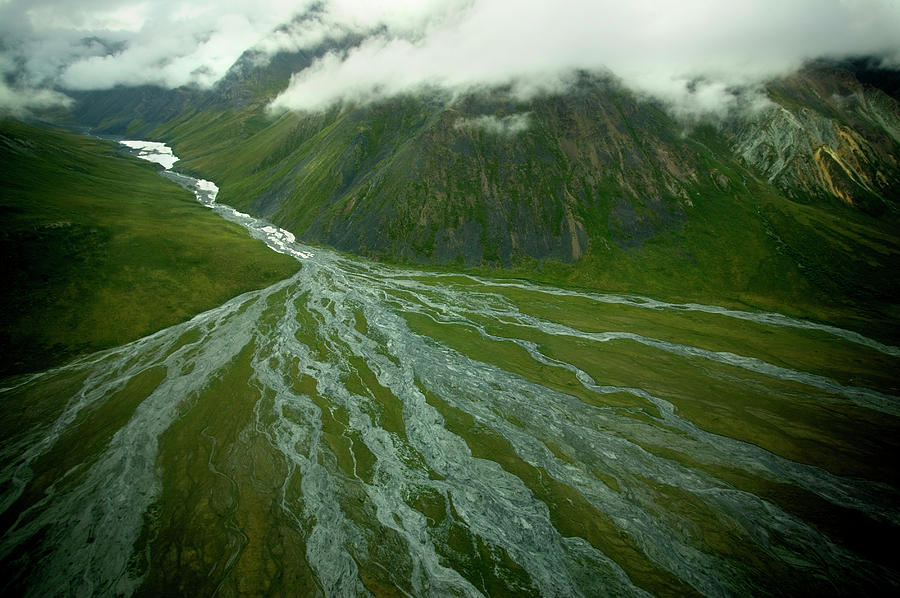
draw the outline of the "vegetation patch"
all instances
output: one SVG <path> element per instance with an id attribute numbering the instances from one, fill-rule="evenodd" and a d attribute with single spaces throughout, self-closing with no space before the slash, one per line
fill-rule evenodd
<path id="1" fill-rule="evenodd" d="M 0 122 L 0 188 L 0 243 L 2 287 L 0 294 L 0 375 L 39 370 L 65 361 L 79 354 L 119 345 L 185 320 L 240 293 L 261 288 L 293 274 L 299 266 L 293 259 L 274 253 L 242 230 L 195 202 L 189 193 L 157 174 L 155 167 L 119 152 L 111 143 L 7 121 Z"/>

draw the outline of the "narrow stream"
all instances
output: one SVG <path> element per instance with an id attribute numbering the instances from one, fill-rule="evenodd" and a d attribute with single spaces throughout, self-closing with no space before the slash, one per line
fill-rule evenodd
<path id="1" fill-rule="evenodd" d="M 900 589 L 895 547 L 900 535 L 900 499 L 895 452 L 898 443 L 897 348 L 848 331 L 773 314 L 740 311 L 389 267 L 305 246 L 289 232 L 216 202 L 216 185 L 167 170 L 163 174 L 194 192 L 200 202 L 303 265 L 296 275 L 134 342 L 40 374 L 0 381 L 0 402 L 23 423 L 0 447 L 0 513 L 5 531 L 0 542 L 4 594 L 33 596 L 192 595 L 410 596 L 787 595 L 892 594 Z M 170 168 L 175 162 L 168 147 L 131 141 L 131 149 Z"/>

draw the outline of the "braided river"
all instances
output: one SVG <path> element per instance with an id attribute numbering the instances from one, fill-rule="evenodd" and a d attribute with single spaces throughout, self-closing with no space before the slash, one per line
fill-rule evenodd
<path id="1" fill-rule="evenodd" d="M 44 372 L 0 380 L 3 420 L 0 447 L 0 587 L 4 596 L 601 596 L 898 595 L 900 526 L 900 350 L 855 332 L 776 314 L 555 288 L 527 282 L 423 271 L 374 263 L 299 243 L 289 232 L 215 202 L 216 185 L 167 170 L 164 174 L 195 192 L 198 200 L 302 265 L 296 275 L 136 341 Z"/>

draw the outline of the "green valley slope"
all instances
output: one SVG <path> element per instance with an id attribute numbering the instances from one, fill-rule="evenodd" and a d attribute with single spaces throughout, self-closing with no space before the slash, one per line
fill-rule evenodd
<path id="1" fill-rule="evenodd" d="M 477 269 L 563 284 L 652 295 L 671 299 L 763 308 L 836 322 L 897 339 L 895 299 L 900 289 L 891 273 L 900 269 L 897 198 L 900 115 L 896 98 L 858 81 L 851 70 L 818 64 L 768 87 L 769 108 L 735 115 L 715 124 L 686 124 L 670 115 L 664 106 L 623 89 L 614 78 L 586 74 L 568 91 L 523 102 L 498 89 L 454 99 L 436 95 L 398 98 L 369 105 L 336 107 L 324 113 L 268 113 L 265 106 L 278 90 L 275 77 L 253 70 L 242 79 L 240 64 L 220 86 L 173 117 L 151 123 L 135 114 L 84 121 L 114 129 L 139 131 L 175 145 L 183 167 L 216 181 L 222 189 L 220 200 L 292 230 L 300 239 L 379 259 L 437 267 Z M 289 72 L 282 55 L 272 68 Z M 309 62 L 311 56 L 297 55 L 298 69 Z M 134 98 L 128 98 L 121 110 L 132 110 Z"/>
<path id="2" fill-rule="evenodd" d="M 119 345 L 189 318 L 240 293 L 262 287 L 293 274 L 297 267 L 296 261 L 268 250 L 261 242 L 249 238 L 240 227 L 227 222 L 194 201 L 189 193 L 157 174 L 155 167 L 118 151 L 111 143 L 9 121 L 0 122 L 0 188 L 4 189 L 0 205 L 0 248 L 3 288 L 0 294 L 0 375 L 33 370 L 56 364 L 81 353 Z"/>
<path id="3" fill-rule="evenodd" d="M 770 180 L 764 164 L 754 163 L 738 150 L 753 128 L 745 123 L 686 128 L 657 105 L 638 98 L 608 81 L 585 79 L 578 88 L 563 96 L 547 97 L 524 104 L 492 96 L 454 102 L 410 98 L 319 115 L 286 114 L 267 117 L 260 104 L 191 113 L 158 128 L 154 135 L 176 143 L 186 165 L 221 182 L 222 201 L 270 219 L 309 241 L 383 259 L 457 267 L 506 268 L 521 276 L 602 289 L 652 294 L 668 298 L 756 306 L 864 326 L 867 319 L 891 323 L 897 282 L 883 273 L 900 268 L 896 205 L 888 183 L 861 189 L 859 205 L 828 194 L 824 176 Z M 814 154 L 840 156 L 801 136 L 805 146 L 784 148 L 802 169 L 815 162 Z M 842 127 L 861 137 L 872 132 L 824 110 L 809 117 L 827 130 Z M 896 177 L 896 167 L 888 163 L 898 146 L 887 137 L 880 152 L 868 151 L 886 177 Z M 889 107 L 896 100 L 858 86 L 859 97 L 875 96 Z M 515 118 L 527 126 L 516 131 Z"/>

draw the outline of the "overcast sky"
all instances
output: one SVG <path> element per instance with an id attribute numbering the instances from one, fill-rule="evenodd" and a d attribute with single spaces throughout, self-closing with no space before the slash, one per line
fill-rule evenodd
<path id="1" fill-rule="evenodd" d="M 685 110 L 720 111 L 730 102 L 729 86 L 757 84 L 767 78 L 792 71 L 810 57 L 879 54 L 900 66 L 900 0 L 318 0 L 238 0 L 213 2 L 208 0 L 0 0 L 0 108 L 13 111 L 65 101 L 60 91 L 143 84 L 212 86 L 245 50 L 252 47 L 269 54 L 286 49 L 309 48 L 328 38 L 340 39 L 352 32 L 365 40 L 350 51 L 328 55 L 293 77 L 290 87 L 273 103 L 277 108 L 317 110 L 342 100 L 363 101 L 429 87 L 460 91 L 509 83 L 522 95 L 563 86 L 574 70 L 610 70 L 631 87 L 665 100 Z"/>

